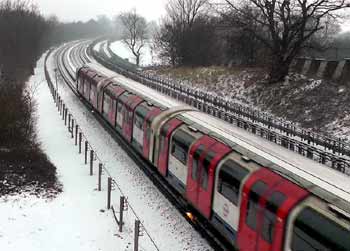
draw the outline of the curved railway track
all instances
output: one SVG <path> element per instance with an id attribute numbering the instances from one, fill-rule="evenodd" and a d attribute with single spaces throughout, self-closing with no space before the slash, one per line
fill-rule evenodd
<path id="1" fill-rule="evenodd" d="M 212 246 L 214 250 L 221 250 L 225 251 L 232 250 L 233 246 L 224 239 L 204 218 L 191 207 L 188 204 L 178 193 L 178 192 L 171 188 L 160 174 L 147 162 L 137 153 L 133 149 L 109 124 L 104 118 L 97 113 L 93 113 L 95 117 L 100 123 L 121 146 L 126 153 L 130 156 L 145 174 L 178 210 L 185 218 L 208 242 Z M 75 88 L 75 69 L 84 64 L 92 61 L 87 52 L 89 42 L 79 42 L 72 42 L 64 45 L 59 48 L 54 55 L 57 67 L 64 81 L 78 98 L 79 95 Z M 89 103 L 82 99 L 82 101 L 89 110 L 94 109 Z M 190 211 L 194 217 L 187 217 Z"/>

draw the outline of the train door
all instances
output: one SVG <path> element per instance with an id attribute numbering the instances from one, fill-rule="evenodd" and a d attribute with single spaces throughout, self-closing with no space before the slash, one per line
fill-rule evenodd
<path id="1" fill-rule="evenodd" d="M 285 222 L 289 212 L 298 202 L 307 196 L 307 192 L 276 174 L 264 168 L 262 168 L 249 177 L 244 186 L 241 206 L 238 237 L 238 246 L 241 251 L 274 251 L 281 250 L 284 234 Z"/>
<path id="2" fill-rule="evenodd" d="M 118 132 L 123 135 L 124 119 L 126 107 L 125 106 L 126 101 L 127 103 L 128 97 L 131 95 L 127 92 L 125 92 L 121 95 L 120 95 L 117 101 L 116 115 L 115 122 L 115 127 Z"/>
<path id="3" fill-rule="evenodd" d="M 270 251 L 268 250 L 277 251 L 282 250 L 285 233 L 287 218 L 290 212 L 299 202 L 307 197 L 309 193 L 300 187 L 287 180 L 283 179 L 283 181 L 279 183 L 262 199 L 261 204 L 263 209 L 258 217 L 260 222 L 258 244 L 258 250 L 265 251 Z"/>
<path id="4" fill-rule="evenodd" d="M 117 101 L 120 95 L 122 95 L 125 91 L 124 89 L 118 86 L 109 86 L 106 91 L 106 93 L 110 93 L 112 95 L 110 95 L 112 99 L 111 107 L 109 115 L 109 120 L 111 124 L 115 127 L 116 126 L 115 122 L 116 124 L 117 105 Z"/>
<path id="5" fill-rule="evenodd" d="M 275 174 L 264 168 L 262 168 L 253 174 L 246 182 L 243 189 L 239 226 L 238 237 L 237 241 L 239 250 L 244 251 L 258 251 L 258 216 L 261 209 L 260 201 L 267 192 L 274 186 L 278 183 L 282 181 L 281 177 Z"/>
<path id="6" fill-rule="evenodd" d="M 97 108 L 100 113 L 102 113 L 103 101 L 104 94 L 106 91 L 106 87 L 112 83 L 113 82 L 109 81 L 105 80 L 106 81 L 101 81 L 97 86 Z"/>
<path id="7" fill-rule="evenodd" d="M 218 142 L 211 146 L 205 154 L 204 158 L 201 160 L 202 168 L 200 172 L 198 196 L 198 200 L 197 204 L 201 212 L 209 219 L 211 216 L 212 200 L 214 187 L 215 177 L 215 170 L 220 160 L 227 154 L 232 151 L 229 147 L 222 143 Z"/>
<path id="8" fill-rule="evenodd" d="M 194 144 L 203 134 L 193 127 L 189 127 L 184 124 L 177 128 L 173 133 L 170 139 L 170 145 L 168 167 L 168 174 L 167 178 L 169 183 L 181 194 L 185 194 L 186 192 L 187 180 L 188 174 L 189 152 L 192 144 Z"/>
<path id="9" fill-rule="evenodd" d="M 102 112 L 103 117 L 108 120 L 108 117 L 111 107 L 112 100 L 109 94 L 105 93 L 104 93 L 103 97 Z"/>
<path id="10" fill-rule="evenodd" d="M 124 116 L 123 127 L 123 133 L 128 142 L 130 142 L 131 144 L 132 136 L 133 122 L 134 112 L 135 108 L 143 101 L 140 97 L 133 95 L 131 96 L 129 96 L 129 98 L 125 104 Z"/>
<path id="11" fill-rule="evenodd" d="M 193 144 L 190 150 L 189 163 L 189 170 L 187 178 L 186 197 L 190 201 L 192 205 L 196 206 L 198 201 L 198 194 L 199 186 L 200 172 L 202 164 L 201 164 L 206 152 L 211 145 L 215 144 L 216 141 L 212 138 L 206 135 L 202 136 L 197 142 Z"/>
<path id="12" fill-rule="evenodd" d="M 85 79 L 83 87 L 83 95 L 86 99 L 87 100 L 89 101 L 89 97 L 90 87 L 91 83 L 90 85 L 91 80 L 90 76 L 87 75 L 87 77 Z"/>
<path id="13" fill-rule="evenodd" d="M 93 107 L 97 109 L 98 104 L 97 99 L 97 87 L 99 82 L 103 81 L 103 77 L 97 75 L 92 79 L 91 83 L 90 92 L 89 96 L 90 95 L 89 99 L 91 104 L 93 105 Z"/>
<path id="14" fill-rule="evenodd" d="M 169 144 L 171 135 L 173 131 L 183 123 L 182 121 L 176 118 L 172 118 L 164 124 L 162 125 L 160 129 L 158 153 L 158 160 L 157 165 L 159 172 L 164 176 L 168 175 L 167 174 L 168 165 L 169 151 Z"/>
<path id="15" fill-rule="evenodd" d="M 152 127 L 151 129 L 152 122 L 156 116 L 160 114 L 162 111 L 157 107 L 155 107 L 147 114 L 145 119 L 144 122 L 143 129 L 144 127 L 144 136 L 143 151 L 143 155 L 145 158 L 150 160 L 149 156 L 150 154 L 150 146 L 152 131 Z"/>

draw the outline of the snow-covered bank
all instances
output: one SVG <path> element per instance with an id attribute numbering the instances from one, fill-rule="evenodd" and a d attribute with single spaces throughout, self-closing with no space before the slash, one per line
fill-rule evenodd
<path id="1" fill-rule="evenodd" d="M 43 56 L 39 61 L 35 70 L 35 75 L 29 80 L 29 84 L 41 83 L 38 88 L 36 95 L 38 120 L 37 125 L 37 133 L 43 149 L 53 164 L 57 167 L 58 177 L 63 186 L 63 192 L 54 199 L 45 199 L 32 196 L 29 193 L 0 199 L 0 249 L 6 251 L 17 250 L 37 251 L 62 250 L 114 250 L 120 243 L 119 239 L 114 236 L 116 229 L 110 212 L 103 213 L 99 211 L 105 207 L 105 193 L 99 193 L 93 189 L 96 187 L 96 177 L 90 177 L 81 157 L 77 154 L 77 150 L 60 119 L 44 79 L 43 66 Z"/>
<path id="2" fill-rule="evenodd" d="M 126 59 L 130 62 L 136 65 L 136 61 L 135 57 L 127 46 L 123 42 L 119 40 L 112 43 L 111 43 L 110 47 L 113 52 L 120 57 L 124 59 Z M 150 41 L 149 43 L 148 41 L 143 48 L 141 50 L 141 56 L 140 65 L 143 66 L 147 66 L 151 65 L 158 64 L 160 63 L 158 58 L 152 50 Z"/>

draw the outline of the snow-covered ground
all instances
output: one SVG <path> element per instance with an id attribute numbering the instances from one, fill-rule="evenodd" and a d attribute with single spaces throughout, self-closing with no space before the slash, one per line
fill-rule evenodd
<path id="1" fill-rule="evenodd" d="M 112 43 L 111 43 L 110 47 L 113 52 L 120 57 L 124 59 L 129 59 L 127 60 L 135 65 L 136 61 L 135 57 L 127 46 L 120 40 Z M 145 45 L 141 50 L 141 56 L 140 65 L 142 66 L 146 66 L 158 64 L 160 63 L 159 59 L 153 51 L 151 47 L 151 42 L 149 42 L 145 44 Z"/>
<path id="2" fill-rule="evenodd" d="M 102 41 L 98 43 L 93 47 L 93 50 L 96 50 L 94 51 L 99 52 L 102 45 Z"/>
<path id="3" fill-rule="evenodd" d="M 111 211 L 106 211 L 106 185 L 107 177 L 106 172 L 102 179 L 102 192 L 97 192 L 97 176 L 89 176 L 88 166 L 84 165 L 83 156 L 78 154 L 78 150 L 59 116 L 44 78 L 43 69 L 43 58 L 40 58 L 34 75 L 30 80 L 28 84 L 41 83 L 36 94 L 38 106 L 37 112 L 38 116 L 37 131 L 43 149 L 53 163 L 57 167 L 58 177 L 63 186 L 63 192 L 53 199 L 38 198 L 31 196 L 30 192 L 0 199 L 0 249 L 5 251 L 20 250 L 33 251 L 68 250 L 124 250 L 129 251 L 133 250 L 133 231 L 135 216 L 130 209 L 125 213 L 125 224 L 123 233 L 119 233 Z M 209 246 L 149 180 L 120 147 L 100 125 L 91 114 L 72 93 L 68 87 L 59 82 L 59 91 L 61 96 L 101 160 L 104 162 L 109 172 L 128 198 L 128 201 L 142 221 L 143 225 L 154 241 L 155 246 L 147 235 L 140 237 L 140 250 L 157 250 L 155 244 L 159 250 L 212 250 Z M 120 193 L 117 189 L 112 192 L 112 202 L 117 211 Z M 54 67 L 52 56 L 49 60 L 52 78 Z"/>
<path id="4" fill-rule="evenodd" d="M 43 57 L 38 63 L 35 74 L 29 81 L 30 85 L 40 83 L 36 95 L 38 119 L 37 126 L 37 133 L 43 149 L 57 169 L 59 181 L 63 184 L 63 192 L 53 199 L 45 199 L 32 196 L 27 193 L 15 196 L 0 198 L 0 246 L 3 251 L 20 250 L 34 251 L 49 250 L 110 250 L 120 244 L 120 240 L 114 236 L 116 232 L 114 223 L 109 212 L 101 212 L 100 210 L 105 208 L 105 192 L 99 192 L 95 191 L 96 183 L 96 177 L 90 177 L 82 159 L 77 153 L 77 149 L 72 142 L 65 127 L 59 117 L 57 110 L 49 93 L 43 74 Z"/>

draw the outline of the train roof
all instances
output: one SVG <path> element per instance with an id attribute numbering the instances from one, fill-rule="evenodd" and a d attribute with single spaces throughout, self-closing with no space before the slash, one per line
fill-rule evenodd
<path id="1" fill-rule="evenodd" d="M 185 112 L 180 115 L 186 123 L 195 127 L 224 142 L 238 152 L 252 160 L 276 172 L 299 185 L 307 189 L 313 194 L 338 207 L 348 212 L 350 211 L 350 178 L 343 174 L 326 166 L 316 162 L 275 144 L 263 138 L 257 136 L 233 125 L 195 109 L 193 111 Z M 113 78 L 119 83 L 131 89 L 141 96 L 146 97 L 152 101 L 159 103 L 163 106 L 168 108 L 187 105 L 148 87 L 136 82 L 96 64 L 88 64 L 88 66 L 102 73 L 108 77 L 116 76 Z"/>
<path id="2" fill-rule="evenodd" d="M 91 63 L 86 65 L 100 72 L 106 76 L 109 77 L 115 76 L 112 79 L 122 86 L 130 89 L 137 94 L 149 102 L 159 106 L 161 108 L 165 108 L 182 107 L 191 108 L 196 111 L 196 109 L 184 103 L 182 103 L 163 94 L 133 80 L 127 78 L 108 69 L 102 66 L 95 64 Z"/>

